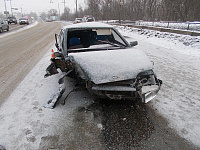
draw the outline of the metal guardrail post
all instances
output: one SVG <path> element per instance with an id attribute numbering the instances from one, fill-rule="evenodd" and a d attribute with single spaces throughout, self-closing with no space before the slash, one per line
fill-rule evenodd
<path id="1" fill-rule="evenodd" d="M 167 27 L 168 29 L 169 27 L 169 21 Z"/>
<path id="2" fill-rule="evenodd" d="M 190 23 L 188 23 L 187 31 L 188 29 L 189 31 L 189 27 Z"/>

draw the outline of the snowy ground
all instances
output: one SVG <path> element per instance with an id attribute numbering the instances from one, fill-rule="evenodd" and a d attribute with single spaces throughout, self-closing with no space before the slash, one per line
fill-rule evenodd
<path id="1" fill-rule="evenodd" d="M 154 100 L 149 103 L 153 107 L 169 121 L 169 125 L 177 130 L 178 134 L 200 147 L 200 95 L 199 91 L 200 83 L 200 37 L 193 37 L 186 35 L 180 35 L 176 34 L 153 31 L 147 30 L 140 30 L 132 28 L 124 27 L 118 27 L 118 30 L 125 36 L 130 37 L 134 37 L 134 39 L 128 39 L 131 40 L 138 40 L 140 44 L 136 47 L 143 50 L 146 54 L 150 56 L 151 60 L 155 62 L 155 71 L 159 78 L 163 80 L 163 84 L 161 90 L 158 95 Z"/>
<path id="2" fill-rule="evenodd" d="M 200 72 L 200 41 L 199 37 L 193 37 L 167 33 L 162 33 L 153 31 L 133 29 L 131 28 L 122 27 L 118 28 L 125 36 L 132 37 L 128 40 L 138 40 L 139 44 L 137 47 L 141 49 L 150 56 L 151 60 L 155 62 L 155 71 L 159 78 L 163 80 L 162 88 L 157 97 L 146 105 L 150 105 L 167 119 L 169 122 L 170 127 L 175 128 L 179 134 L 196 145 L 200 146 L 200 96 L 199 92 L 200 82 L 199 76 Z M 68 105 L 63 106 L 59 105 L 54 110 L 50 109 L 46 109 L 42 107 L 51 94 L 55 92 L 58 88 L 57 82 L 60 75 L 58 75 L 44 79 L 45 70 L 49 63 L 50 53 L 49 51 L 25 78 L 11 95 L 3 104 L 0 108 L 0 145 L 4 145 L 8 149 L 38 149 L 42 137 L 46 137 L 57 134 L 62 133 L 62 129 L 59 129 L 57 125 L 59 122 L 59 126 L 71 126 L 70 116 L 73 112 L 73 101 Z M 84 98 L 79 95 L 80 103 L 85 103 Z M 38 126 L 38 124 L 42 124 L 42 126 Z"/>

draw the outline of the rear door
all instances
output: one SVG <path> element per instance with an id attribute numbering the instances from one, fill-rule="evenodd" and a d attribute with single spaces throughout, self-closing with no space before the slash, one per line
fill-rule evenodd
<path id="1" fill-rule="evenodd" d="M 5 30 L 7 29 L 7 24 L 3 19 L 2 21 L 3 25 L 2 23 L 2 29 Z"/>

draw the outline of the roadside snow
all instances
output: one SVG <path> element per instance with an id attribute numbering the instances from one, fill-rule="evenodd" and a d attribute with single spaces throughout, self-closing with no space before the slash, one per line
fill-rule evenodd
<path id="1" fill-rule="evenodd" d="M 155 63 L 154 70 L 157 74 L 158 78 L 163 79 L 163 84 L 159 92 L 157 97 L 148 104 L 153 107 L 169 121 L 169 126 L 177 130 L 178 134 L 195 144 L 195 145 L 200 146 L 200 95 L 199 91 L 200 83 L 200 37 L 195 36 L 181 35 L 169 33 L 155 31 L 145 30 L 140 30 L 132 28 L 126 27 L 117 27 L 120 32 L 125 36 L 132 37 L 127 40 L 132 41 L 137 40 L 139 44 L 138 44 L 137 48 L 142 49 L 151 59 Z"/>
<path id="2" fill-rule="evenodd" d="M 10 35 L 14 34 L 15 33 L 19 32 L 23 30 L 31 28 L 38 24 L 38 21 L 35 22 L 29 25 L 25 26 L 24 27 L 14 31 L 9 31 L 9 33 L 3 34 L 0 35 L 0 38 Z"/>
<path id="3" fill-rule="evenodd" d="M 139 39 L 143 40 L 148 38 L 148 43 L 152 43 L 152 44 L 166 48 L 172 49 L 179 52 L 179 53 L 189 55 L 189 56 L 200 57 L 200 36 L 181 35 L 179 34 L 165 32 L 153 31 L 155 30 L 140 29 L 128 27 L 121 27 L 123 26 L 118 27 L 116 26 L 124 36 L 134 37 L 138 40 Z"/>
<path id="4" fill-rule="evenodd" d="M 46 138 L 57 135 L 62 136 L 64 131 L 67 127 L 71 126 L 73 117 L 69 116 L 72 114 L 74 107 L 72 102 L 68 105 L 62 106 L 61 104 L 54 109 L 47 109 L 43 107 L 51 95 L 57 91 L 59 87 L 58 80 L 61 75 L 62 74 L 58 74 L 52 77 L 44 78 L 45 70 L 49 64 L 50 52 L 48 52 L 41 60 L 24 79 L 15 90 L 8 99 L 4 102 L 0 108 L 0 145 L 2 145 L 9 150 L 13 149 L 18 150 L 27 149 L 34 150 L 38 149 L 41 142 L 42 138 Z M 67 90 L 71 90 L 70 85 Z M 84 101 L 80 97 L 80 100 Z M 60 128 L 61 126 L 66 128 Z"/>

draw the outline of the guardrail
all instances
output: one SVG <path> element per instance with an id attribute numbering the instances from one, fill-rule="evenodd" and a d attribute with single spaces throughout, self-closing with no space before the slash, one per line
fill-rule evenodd
<path id="1" fill-rule="evenodd" d="M 157 27 L 161 27 L 173 29 L 179 29 L 183 30 L 196 31 L 200 31 L 200 22 L 181 22 L 169 21 L 153 22 L 145 22 L 137 21 L 136 20 L 135 25 L 151 26 Z"/>
<path id="2" fill-rule="evenodd" d="M 153 22 L 135 21 L 131 21 L 127 20 L 129 21 L 121 21 L 121 25 L 123 26 L 127 26 L 132 27 L 143 29 L 155 30 L 163 32 L 169 32 L 173 33 L 189 35 L 194 36 L 200 36 L 200 22 L 172 22 L 167 21 L 157 22 Z M 111 24 L 119 25 L 119 21 L 115 20 L 111 20 L 107 21 L 102 21 Z"/>

